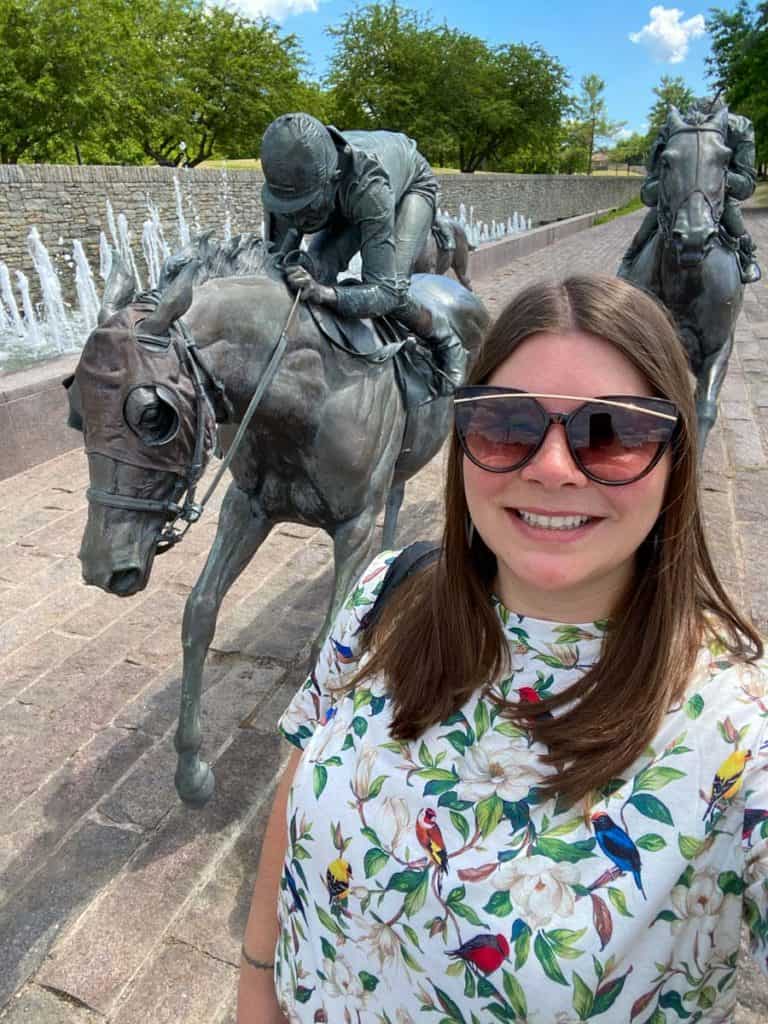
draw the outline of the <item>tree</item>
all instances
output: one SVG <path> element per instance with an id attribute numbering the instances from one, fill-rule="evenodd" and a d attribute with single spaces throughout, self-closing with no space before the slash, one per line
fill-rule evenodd
<path id="1" fill-rule="evenodd" d="M 131 98 L 125 108 L 124 122 L 132 135 L 140 141 L 144 153 L 160 164 L 196 166 L 217 152 L 229 156 L 255 152 L 260 137 L 268 123 L 281 112 L 292 107 L 301 90 L 302 55 L 295 36 L 281 34 L 266 18 L 256 23 L 224 8 L 189 3 L 181 18 L 176 17 L 178 0 L 140 0 L 142 8 L 141 31 L 147 46 L 135 50 L 129 74 Z"/>
<path id="2" fill-rule="evenodd" d="M 0 162 L 16 162 L 20 159 L 82 159 L 81 151 L 86 141 L 119 112 L 119 87 L 117 73 L 124 39 L 129 35 L 126 4 L 118 0 L 4 0 L 0 7 L 0 46 L 4 55 L 0 65 Z"/>
<path id="3" fill-rule="evenodd" d="M 751 119 L 755 128 L 757 158 L 759 165 L 768 163 L 768 79 L 765 72 L 768 67 L 768 0 L 757 4 L 754 11 L 746 0 L 740 0 L 733 12 L 714 9 L 707 25 L 712 38 L 712 56 L 708 59 L 709 75 L 713 80 L 715 89 L 723 89 L 730 109 Z"/>
<path id="4" fill-rule="evenodd" d="M 479 58 L 472 64 L 466 62 L 467 51 L 477 47 L 477 41 L 471 42 L 464 34 L 454 31 L 451 38 L 444 36 L 443 45 L 446 61 L 443 77 L 445 84 L 441 94 L 443 118 L 458 146 L 460 168 L 470 173 L 484 166 L 497 170 L 548 170 L 556 159 L 561 119 L 568 105 L 567 74 L 563 66 L 538 45 L 508 44 L 487 51 L 485 60 Z"/>
<path id="5" fill-rule="evenodd" d="M 649 126 L 647 136 L 647 148 L 650 149 L 660 130 L 665 123 L 671 106 L 675 107 L 683 113 L 691 104 L 695 97 L 693 92 L 685 83 L 681 76 L 674 76 L 662 75 L 660 82 L 652 91 L 657 98 L 650 110 L 648 118 Z"/>
<path id="6" fill-rule="evenodd" d="M 566 70 L 539 47 L 510 44 L 493 48 L 476 36 L 446 26 L 434 27 L 429 19 L 396 3 L 372 4 L 349 13 L 341 24 L 328 32 L 336 41 L 328 82 L 340 126 L 397 129 L 413 136 L 426 156 L 436 163 L 457 162 L 463 171 L 472 172 L 483 166 L 506 167 L 531 153 L 533 142 L 540 142 L 539 153 L 547 154 L 555 150 L 554 140 L 566 102 Z"/>
<path id="7" fill-rule="evenodd" d="M 225 155 L 254 152 L 266 124 L 285 109 L 319 107 L 319 88 L 302 80 L 303 57 L 295 36 L 284 35 L 268 20 L 251 21 L 234 12 L 196 0 L 33 0 L 0 0 L 0 160 L 13 163 L 20 159 L 141 162 L 150 159 L 162 164 L 194 166 L 217 151 Z"/>
<path id="8" fill-rule="evenodd" d="M 625 126 L 625 122 L 613 122 L 608 119 L 606 103 L 604 98 L 605 82 L 596 74 L 583 75 L 580 83 L 581 91 L 574 103 L 576 121 L 571 123 L 569 138 L 569 146 L 577 151 L 583 150 L 586 173 L 592 174 L 592 160 L 598 139 L 611 139 Z"/>
<path id="9" fill-rule="evenodd" d="M 335 119 L 338 125 L 366 130 L 384 129 L 402 131 L 422 137 L 426 121 L 424 110 L 429 104 L 429 90 L 436 74 L 437 52 L 437 34 L 427 18 L 397 5 L 375 3 L 348 13 L 341 24 L 328 28 L 327 33 L 336 41 L 328 76 Z"/>
<path id="10" fill-rule="evenodd" d="M 609 158 L 618 163 L 625 163 L 627 167 L 644 163 L 647 151 L 647 136 L 636 132 L 620 140 L 609 151 Z"/>

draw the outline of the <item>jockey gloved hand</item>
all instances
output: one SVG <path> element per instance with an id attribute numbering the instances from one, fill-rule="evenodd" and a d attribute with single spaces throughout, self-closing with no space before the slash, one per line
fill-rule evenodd
<path id="1" fill-rule="evenodd" d="M 295 266 L 285 270 L 285 278 L 290 288 L 294 291 L 301 291 L 303 300 L 317 304 L 332 306 L 336 306 L 336 291 L 331 287 L 320 284 L 304 266 Z"/>

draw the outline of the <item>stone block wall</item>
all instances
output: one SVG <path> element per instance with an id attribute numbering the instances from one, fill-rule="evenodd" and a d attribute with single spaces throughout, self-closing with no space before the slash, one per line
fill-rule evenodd
<path id="1" fill-rule="evenodd" d="M 214 227 L 221 238 L 228 210 L 233 232 L 261 229 L 260 175 L 239 172 L 226 174 L 213 170 L 178 171 L 159 167 L 0 165 L 0 258 L 12 270 L 22 270 L 29 275 L 32 267 L 26 241 L 30 226 L 35 225 L 56 264 L 60 266 L 71 253 L 73 239 L 80 239 L 94 271 L 98 266 L 99 231 L 108 232 L 107 199 L 111 203 L 115 218 L 121 213 L 125 213 L 136 257 L 141 257 L 141 236 L 144 222 L 149 218 L 149 201 L 157 208 L 167 241 L 172 250 L 178 247 L 177 195 L 173 179 L 178 181 L 183 214 L 193 235 L 199 229 Z M 140 272 L 145 264 L 139 259 Z"/>
<path id="2" fill-rule="evenodd" d="M 469 211 L 470 204 L 474 206 L 474 217 L 483 221 L 504 220 L 515 210 L 538 225 L 597 211 L 622 206 L 638 195 L 643 178 L 638 176 L 616 177 L 605 176 L 496 174 L 447 174 L 440 176 L 442 194 L 441 205 L 455 215 L 462 201 Z"/>
<path id="3" fill-rule="evenodd" d="M 116 214 L 124 213 L 133 239 L 133 249 L 138 258 L 141 253 L 141 235 L 150 200 L 156 207 L 171 249 L 178 245 L 177 193 L 173 181 L 177 179 L 184 217 L 194 235 L 196 228 L 213 228 L 220 238 L 228 214 L 233 232 L 261 229 L 261 175 L 256 171 L 178 170 L 156 167 L 29 165 L 0 165 L 0 258 L 10 269 L 33 273 L 26 240 L 29 229 L 34 224 L 57 265 L 62 266 L 71 253 L 73 239 L 80 238 L 94 270 L 98 265 L 99 230 L 107 230 L 107 199 Z M 494 174 L 449 174 L 441 176 L 442 206 L 455 214 L 461 202 L 474 208 L 474 218 L 486 221 L 505 219 L 515 210 L 539 224 L 622 205 L 638 194 L 641 178 Z"/>

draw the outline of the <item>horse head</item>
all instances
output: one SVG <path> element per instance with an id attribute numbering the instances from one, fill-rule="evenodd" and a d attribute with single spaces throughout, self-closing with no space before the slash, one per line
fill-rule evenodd
<path id="1" fill-rule="evenodd" d="M 660 227 L 667 244 L 672 246 L 679 264 L 684 267 L 694 266 L 702 262 L 717 240 L 725 195 L 726 175 L 731 153 L 725 142 L 727 135 L 727 109 L 722 109 L 708 118 L 687 120 L 672 106 L 667 121 L 668 138 L 660 162 L 658 211 Z"/>
<path id="2" fill-rule="evenodd" d="M 194 487 L 205 466 L 216 440 L 216 416 L 204 386 L 199 360 L 179 319 L 191 304 L 194 264 L 182 271 L 160 302 L 148 294 L 135 298 L 126 285 L 105 288 L 105 296 L 117 294 L 124 308 L 103 310 L 98 327 L 89 335 L 74 375 L 66 382 L 70 403 L 70 425 L 82 429 L 89 467 L 88 517 L 79 554 L 84 581 L 119 596 L 130 596 L 146 587 L 155 555 L 175 540 L 172 524 L 179 516 L 192 522 Z"/>

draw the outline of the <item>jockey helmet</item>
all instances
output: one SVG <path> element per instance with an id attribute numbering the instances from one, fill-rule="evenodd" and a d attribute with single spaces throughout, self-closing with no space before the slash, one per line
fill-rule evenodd
<path id="1" fill-rule="evenodd" d="M 329 132 L 318 119 L 305 113 L 288 113 L 280 116 L 269 125 L 264 134 L 261 147 L 261 160 L 265 183 L 262 190 L 262 198 L 265 208 L 279 215 L 290 215 L 306 208 L 322 199 L 335 176 L 338 166 L 337 150 Z"/>

